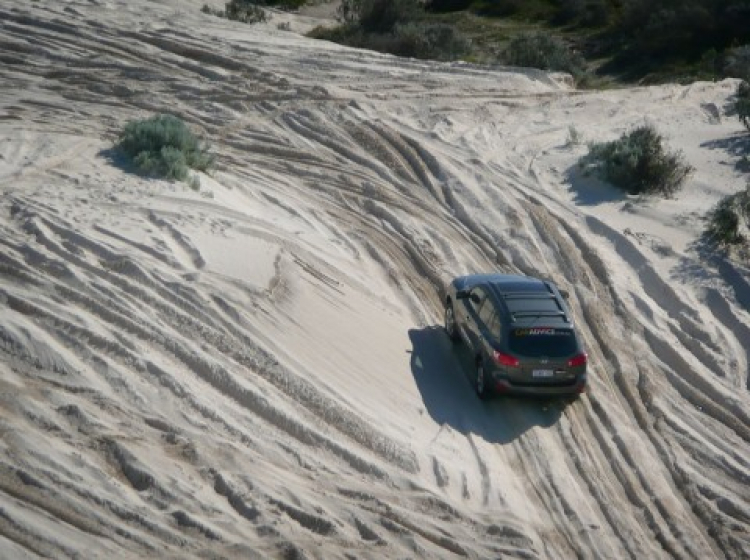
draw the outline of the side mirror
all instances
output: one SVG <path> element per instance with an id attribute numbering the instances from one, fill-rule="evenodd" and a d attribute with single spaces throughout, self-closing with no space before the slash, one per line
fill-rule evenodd
<path id="1" fill-rule="evenodd" d="M 475 293 L 472 293 L 470 297 L 471 301 L 475 304 L 477 304 L 481 301 L 479 296 Z"/>
<path id="2" fill-rule="evenodd" d="M 469 297 L 469 292 L 465 290 L 458 290 L 455 295 L 456 299 L 465 299 Z"/>

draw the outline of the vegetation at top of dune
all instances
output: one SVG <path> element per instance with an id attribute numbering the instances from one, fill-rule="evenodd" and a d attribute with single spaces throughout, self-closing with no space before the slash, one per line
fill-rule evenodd
<path id="1" fill-rule="evenodd" d="M 459 59 L 469 51 L 469 43 L 457 30 L 454 26 L 443 22 L 431 21 L 424 10 L 423 5 L 419 0 L 342 0 L 338 10 L 338 17 L 341 25 L 334 28 L 318 27 L 310 33 L 312 37 L 329 40 L 355 47 L 371 49 L 396 55 L 424 59 L 451 60 Z"/>
<path id="2" fill-rule="evenodd" d="M 750 2 L 746 0 L 427 0 L 426 9 L 434 13 L 449 14 L 455 19 L 458 13 L 474 14 L 485 20 L 502 22 L 494 35 L 485 31 L 484 41 L 508 39 L 518 32 L 535 28 L 562 34 L 600 73 L 628 81 L 651 81 L 708 79 L 727 76 L 742 77 L 730 63 L 732 49 L 750 43 Z"/>
<path id="3" fill-rule="evenodd" d="M 338 15 L 341 21 L 348 25 L 354 25 L 367 33 L 386 33 L 393 30 L 397 24 L 414 22 L 419 16 L 421 8 L 419 0 L 341 0 L 338 9 Z"/>
<path id="4" fill-rule="evenodd" d="M 750 183 L 744 190 L 727 196 L 720 200 L 708 215 L 708 223 L 706 229 L 706 233 L 710 239 L 724 246 L 746 244 L 748 240 L 748 232 L 750 232 Z"/>
<path id="5" fill-rule="evenodd" d="M 225 4 L 224 10 L 216 10 L 207 5 L 203 5 L 202 12 L 236 21 L 251 24 L 264 22 L 268 21 L 269 17 L 265 10 L 260 7 L 257 2 L 251 2 L 247 0 L 231 0 Z"/>
<path id="6" fill-rule="evenodd" d="M 283 10 L 296 10 L 308 3 L 308 0 L 257 0 L 256 3 L 261 5 L 270 6 Z"/>
<path id="7" fill-rule="evenodd" d="M 734 109 L 741 123 L 750 131 L 750 45 L 745 45 L 730 50 L 727 54 L 726 59 L 726 66 L 731 74 L 742 79 L 737 88 L 734 104 Z"/>
<path id="8" fill-rule="evenodd" d="M 587 73 L 585 61 L 581 55 L 573 50 L 559 37 L 539 32 L 524 32 L 514 37 L 500 57 L 502 62 L 512 66 L 537 68 L 542 70 L 559 71 L 570 73 L 579 82 Z"/>
<path id="9" fill-rule="evenodd" d="M 203 142 L 191 132 L 187 125 L 178 117 L 168 114 L 160 114 L 147 119 L 133 120 L 127 123 L 118 137 L 117 148 L 131 160 L 139 170 L 147 174 L 178 180 L 184 180 L 188 178 L 190 168 L 201 171 L 206 171 L 213 165 L 214 159 Z"/>
<path id="10" fill-rule="evenodd" d="M 747 129 L 750 130 L 750 83 L 744 80 L 738 84 L 735 105 L 735 109 L 740 120 Z"/>
<path id="11" fill-rule="evenodd" d="M 650 125 L 642 125 L 629 132 L 622 134 L 620 138 L 610 142 L 589 144 L 589 153 L 579 160 L 581 167 L 588 171 L 594 171 L 599 177 L 632 195 L 655 194 L 670 197 L 676 193 L 693 170 L 692 166 L 686 163 L 681 153 L 671 152 L 665 148 L 662 136 Z"/>
<path id="12" fill-rule="evenodd" d="M 599 76 L 598 82 L 615 81 L 650 83 L 749 76 L 747 69 L 734 63 L 735 52 L 750 42 L 750 1 L 746 0 L 342 0 L 338 28 L 316 28 L 310 36 L 399 55 L 441 59 L 463 59 L 475 62 L 513 64 L 570 72 L 575 76 Z M 549 51 L 538 37 L 545 37 L 555 42 L 560 52 Z M 516 63 L 519 47 L 524 47 L 523 62 Z M 536 44 L 528 39 L 536 36 Z"/>

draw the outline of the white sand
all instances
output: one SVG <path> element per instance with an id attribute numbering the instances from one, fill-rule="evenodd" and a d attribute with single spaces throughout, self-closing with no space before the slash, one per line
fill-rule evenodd
<path id="1" fill-rule="evenodd" d="M 262 26 L 244 26 L 200 13 L 203 1 L 9 1 L 0 10 L 0 558 L 117 558 L 741 558 L 750 556 L 750 276 L 747 268 L 709 251 L 700 240 L 705 212 L 720 198 L 743 187 L 746 179 L 733 168 L 746 135 L 729 109 L 734 81 L 590 92 L 571 91 L 562 77 L 535 72 L 405 60 L 306 39 L 298 34 L 321 20 L 279 14 Z M 495 270 L 549 276 L 568 289 L 591 359 L 591 391 L 571 406 L 509 398 L 481 404 L 472 393 L 465 353 L 452 348 L 441 328 L 440 286 L 456 274 Z M 608 140 L 645 121 L 653 123 L 674 149 L 681 149 L 697 171 L 674 200 L 632 200 L 576 169 L 588 141 Z M 176 112 L 209 140 L 217 155 L 217 168 L 196 193 L 182 184 L 145 179 L 125 170 L 111 147 L 124 122 L 163 111 Z M 583 143 L 568 143 L 573 126 Z"/>

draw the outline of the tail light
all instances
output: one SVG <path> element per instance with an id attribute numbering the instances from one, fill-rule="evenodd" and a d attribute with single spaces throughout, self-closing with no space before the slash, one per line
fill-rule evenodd
<path id="1" fill-rule="evenodd" d="M 582 366 L 587 364 L 587 353 L 581 353 L 572 358 L 568 362 L 568 366 L 571 367 Z"/>
<path id="2" fill-rule="evenodd" d="M 494 360 L 500 365 L 510 367 L 519 367 L 520 363 L 519 359 L 514 356 L 497 351 L 494 351 L 493 354 Z"/>

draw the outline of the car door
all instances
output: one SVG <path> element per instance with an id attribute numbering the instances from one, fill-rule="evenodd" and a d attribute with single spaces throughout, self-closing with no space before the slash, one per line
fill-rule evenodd
<path id="1" fill-rule="evenodd" d="M 485 355 L 492 355 L 495 344 L 499 337 L 500 327 L 498 316 L 494 303 L 491 298 L 487 297 L 479 310 L 478 332 Z"/>
<path id="2" fill-rule="evenodd" d="M 487 294 L 485 288 L 478 286 L 471 289 L 469 293 L 469 297 L 464 300 L 463 314 L 464 312 L 463 323 L 467 343 L 472 349 L 477 350 L 481 348 L 482 344 L 482 322 L 479 315 L 482 307 L 487 299 Z"/>

